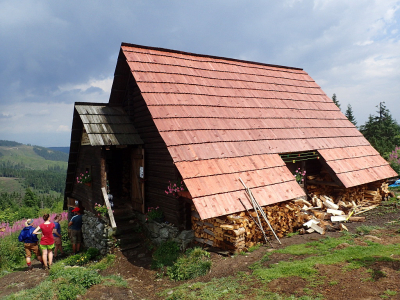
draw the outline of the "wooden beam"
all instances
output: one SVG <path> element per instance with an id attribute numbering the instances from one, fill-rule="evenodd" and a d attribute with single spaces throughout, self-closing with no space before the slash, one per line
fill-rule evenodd
<path id="1" fill-rule="evenodd" d="M 328 186 L 341 187 L 341 186 L 334 182 L 319 181 L 313 180 L 307 180 L 307 185 L 324 185 Z"/>

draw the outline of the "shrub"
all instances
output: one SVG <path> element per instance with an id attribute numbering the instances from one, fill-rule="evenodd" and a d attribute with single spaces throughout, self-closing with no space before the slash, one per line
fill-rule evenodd
<path id="1" fill-rule="evenodd" d="M 167 274 L 171 279 L 176 281 L 181 280 L 186 280 L 196 278 L 196 277 L 205 275 L 210 269 L 212 263 L 210 259 L 210 254 L 206 251 L 199 248 L 195 248 L 193 249 L 188 249 L 184 255 L 178 258 L 177 262 L 171 267 L 167 267 Z"/>
<path id="2" fill-rule="evenodd" d="M 61 237 L 63 249 L 64 251 L 68 251 L 68 250 L 72 251 L 72 247 L 70 239 L 68 235 L 68 221 L 66 220 L 62 220 L 64 221 L 59 222 L 61 227 Z"/>
<path id="3" fill-rule="evenodd" d="M 25 257 L 24 244 L 18 241 L 19 232 L 15 232 L 10 235 L 0 238 L 0 270 L 11 270 L 22 265 L 24 261 Z"/>
<path id="4" fill-rule="evenodd" d="M 85 288 L 78 284 L 70 284 L 67 282 L 60 284 L 58 286 L 57 300 L 72 300 L 77 299 L 77 296 L 80 295 L 84 294 L 86 292 Z"/>
<path id="5" fill-rule="evenodd" d="M 390 153 L 388 160 L 388 163 L 389 161 L 391 167 L 399 174 L 400 174 L 400 147 L 398 146 L 396 146 L 394 150 Z"/>
<path id="6" fill-rule="evenodd" d="M 172 266 L 173 264 L 178 258 L 180 254 L 180 249 L 177 243 L 171 240 L 164 242 L 157 248 L 153 254 L 152 268 L 155 269 L 161 268 L 165 266 Z"/>
<path id="7" fill-rule="evenodd" d="M 78 253 L 80 254 L 73 255 L 67 258 L 63 261 L 65 265 L 72 266 L 81 266 L 85 265 L 98 257 L 100 253 L 98 249 L 94 248 L 90 248 L 84 253 Z"/>
<path id="8" fill-rule="evenodd" d="M 88 267 L 91 269 L 96 270 L 104 270 L 111 266 L 115 259 L 115 255 L 111 254 L 108 254 L 107 256 L 102 259 L 97 263 Z"/>
<path id="9" fill-rule="evenodd" d="M 67 280 L 69 284 L 78 285 L 82 286 L 83 288 L 87 289 L 93 285 L 97 284 L 101 282 L 101 276 L 94 270 L 87 269 L 82 267 L 65 267 L 55 268 L 53 267 L 50 271 L 50 275 L 51 279 L 56 280 L 54 279 L 61 278 Z"/>

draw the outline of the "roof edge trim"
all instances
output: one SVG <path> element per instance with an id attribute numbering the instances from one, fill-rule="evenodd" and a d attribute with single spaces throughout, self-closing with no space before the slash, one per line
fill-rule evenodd
<path id="1" fill-rule="evenodd" d="M 217 56 L 187 52 L 183 51 L 164 48 L 147 46 L 134 44 L 122 42 L 121 47 L 123 46 L 140 48 L 145 49 L 155 50 L 165 52 L 175 53 L 194 56 L 201 57 L 205 57 L 215 59 L 224 59 L 224 60 L 240 62 L 273 67 L 288 69 L 299 70 L 303 71 L 303 69 L 301 68 L 285 66 L 272 64 L 268 64 L 259 62 L 243 60 L 239 59 L 223 57 L 221 56 Z"/>
<path id="2" fill-rule="evenodd" d="M 75 101 L 74 106 L 79 105 L 97 106 L 101 105 L 102 106 L 109 106 L 109 103 L 103 103 L 87 102 L 76 102 Z"/>

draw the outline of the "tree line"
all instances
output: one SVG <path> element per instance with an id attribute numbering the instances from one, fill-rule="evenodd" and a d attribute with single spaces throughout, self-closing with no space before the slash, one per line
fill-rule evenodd
<path id="1" fill-rule="evenodd" d="M 0 224 L 5 222 L 10 223 L 18 220 L 30 218 L 36 218 L 43 214 L 43 212 L 61 212 L 63 207 L 63 196 L 60 194 L 56 196 L 40 194 L 35 193 L 31 188 L 26 188 L 24 194 L 15 192 L 9 193 L 8 192 L 0 193 Z"/>
<path id="2" fill-rule="evenodd" d="M 388 160 L 392 168 L 400 175 L 400 150 L 398 146 L 400 146 L 400 126 L 392 115 L 387 107 L 386 108 L 385 102 L 380 102 L 377 108 L 376 114 L 370 114 L 367 121 L 363 125 L 359 126 L 359 130 L 375 149 L 379 152 L 381 156 Z M 345 117 L 357 127 L 357 123 L 351 105 L 349 104 L 345 112 Z M 336 94 L 333 94 L 332 99 L 335 104 L 341 109 L 339 101 L 337 99 Z"/>
<path id="3" fill-rule="evenodd" d="M 37 146 L 33 146 L 33 151 L 40 156 L 47 160 L 56 161 L 61 161 L 68 162 L 68 158 L 70 156 L 66 153 L 58 151 L 53 151 L 46 148 Z"/>
<path id="4" fill-rule="evenodd" d="M 25 169 L 25 165 L 21 163 L 13 163 L 9 161 L 5 161 L 0 163 L 0 177 L 13 177 L 20 178 L 24 187 L 30 187 L 40 191 L 44 193 L 49 193 L 50 191 L 54 191 L 63 194 L 65 189 L 66 169 L 62 168 L 58 166 L 50 167 L 49 165 L 48 170 L 35 170 Z"/>

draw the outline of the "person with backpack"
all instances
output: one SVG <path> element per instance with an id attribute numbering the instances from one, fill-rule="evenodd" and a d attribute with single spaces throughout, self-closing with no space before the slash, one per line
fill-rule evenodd
<path id="1" fill-rule="evenodd" d="M 28 268 L 28 270 L 32 270 L 33 268 L 31 260 L 32 252 L 35 254 L 37 259 L 43 264 L 43 262 L 41 254 L 39 250 L 38 243 L 39 240 L 37 236 L 33 233 L 35 229 L 32 225 L 34 221 L 34 219 L 27 219 L 25 223 L 25 227 L 22 229 L 18 238 L 19 242 L 24 242 L 24 246 L 26 255 L 26 261 Z"/>

